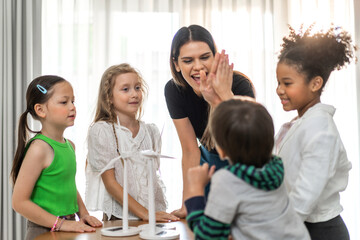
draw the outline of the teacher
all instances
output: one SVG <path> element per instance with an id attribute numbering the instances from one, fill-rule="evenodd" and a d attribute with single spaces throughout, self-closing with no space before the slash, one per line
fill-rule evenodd
<path id="1" fill-rule="evenodd" d="M 182 27 L 174 36 L 171 47 L 170 60 L 170 65 L 173 78 L 166 83 L 165 90 L 165 96 L 168 109 L 170 115 L 173 120 L 182 148 L 183 199 L 183 202 L 187 198 L 188 186 L 186 175 L 188 169 L 195 166 L 207 162 L 209 166 L 216 165 L 216 170 L 228 164 L 226 161 L 221 161 L 215 149 L 208 131 L 207 126 L 209 114 L 212 108 L 220 102 L 231 98 L 235 95 L 254 97 L 253 87 L 251 81 L 244 75 L 238 72 L 232 71 L 233 64 L 228 65 L 228 57 L 223 50 L 221 54 L 218 53 L 212 36 L 209 31 L 198 25 L 191 25 L 188 27 Z M 183 203 L 181 209 L 175 210 L 173 214 L 181 218 L 186 218 L 186 210 Z M 209 190 L 209 185 L 205 191 L 206 196 Z"/>

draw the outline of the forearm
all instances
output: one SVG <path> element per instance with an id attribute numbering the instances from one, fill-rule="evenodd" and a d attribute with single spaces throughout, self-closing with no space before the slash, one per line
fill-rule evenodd
<path id="1" fill-rule="evenodd" d="M 208 102 L 212 109 L 215 109 L 221 102 L 226 101 L 231 99 L 235 96 L 233 92 L 231 91 L 224 93 L 221 95 L 216 99 L 215 99 L 211 102 L 208 101 Z"/>
<path id="2" fill-rule="evenodd" d="M 134 199 L 131 195 L 128 194 L 128 207 L 130 211 L 138 217 L 142 219 L 148 219 L 148 210 Z M 106 187 L 107 190 L 110 195 L 118 202 L 123 206 L 123 188 L 120 184 L 116 183 L 117 184 L 112 184 L 112 186 Z"/>
<path id="3" fill-rule="evenodd" d="M 183 201 L 188 198 L 190 197 L 190 183 L 188 182 L 187 175 L 188 170 L 193 167 L 198 166 L 200 163 L 200 151 L 199 149 L 195 149 L 198 151 L 194 152 L 190 153 L 191 152 L 183 152 L 182 162 L 182 166 L 183 184 Z"/>
<path id="4" fill-rule="evenodd" d="M 27 219 L 37 224 L 45 227 L 52 228 L 56 220 L 57 216 L 51 214 L 40 207 L 29 199 L 30 200 L 16 201 L 13 200 L 13 209 Z"/>
<path id="5" fill-rule="evenodd" d="M 204 214 L 205 204 L 205 200 L 203 196 L 197 196 L 189 199 L 185 201 L 185 203 L 188 213 L 186 219 L 188 223 L 189 227 L 194 233 L 196 240 L 199 236 L 203 239 L 227 239 L 230 234 L 231 226 L 230 224 L 223 223 L 205 215 Z"/>
<path id="6" fill-rule="evenodd" d="M 225 101 L 219 97 L 220 98 L 214 99 L 214 100 L 210 102 L 211 101 L 207 101 L 209 104 L 211 108 L 211 109 L 215 109 L 222 101 Z"/>
<path id="7" fill-rule="evenodd" d="M 226 101 L 232 99 L 234 97 L 234 93 L 230 90 L 230 91 L 222 93 L 220 96 L 220 97 L 222 101 Z"/>
<path id="8" fill-rule="evenodd" d="M 78 191 L 77 193 L 77 200 L 79 211 L 77 214 L 78 214 L 79 218 L 81 218 L 87 215 L 89 215 L 89 213 L 86 208 L 84 203 Z"/>

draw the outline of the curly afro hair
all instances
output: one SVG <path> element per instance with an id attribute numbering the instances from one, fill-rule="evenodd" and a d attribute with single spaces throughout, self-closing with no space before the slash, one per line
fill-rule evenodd
<path id="1" fill-rule="evenodd" d="M 322 77 L 324 82 L 322 89 L 325 85 L 332 71 L 336 69 L 339 70 L 343 67 L 348 64 L 354 59 L 356 62 L 355 52 L 357 48 L 352 43 L 351 35 L 340 27 L 335 27 L 332 25 L 326 32 L 320 31 L 312 34 L 314 25 L 313 23 L 311 26 L 304 30 L 302 25 L 298 33 L 289 25 L 290 34 L 283 38 L 282 48 L 279 57 L 279 63 L 284 63 L 294 66 L 298 72 L 304 74 L 308 81 L 317 76 Z"/>

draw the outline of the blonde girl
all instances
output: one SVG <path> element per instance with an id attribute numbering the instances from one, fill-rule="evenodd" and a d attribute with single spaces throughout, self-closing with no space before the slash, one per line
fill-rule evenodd
<path id="1" fill-rule="evenodd" d="M 160 154 L 161 146 L 161 137 L 158 129 L 155 124 L 147 124 L 139 120 L 142 113 L 143 101 L 147 92 L 147 87 L 145 82 L 137 71 L 127 63 L 109 67 L 103 74 L 100 85 L 95 119 L 90 127 L 88 135 L 88 164 L 86 170 L 87 181 L 86 190 L 86 204 L 90 210 L 98 210 L 103 211 L 105 220 L 121 219 L 123 214 L 122 206 L 123 202 L 123 162 L 128 161 L 128 193 L 129 219 L 137 219 L 148 220 L 148 174 L 146 163 L 149 159 L 142 157 L 140 153 L 143 150 L 151 150 Z M 154 174 L 155 203 L 157 221 L 164 221 L 177 220 L 177 217 L 165 212 L 166 208 L 166 202 L 162 182 L 158 176 Z M 159 167 L 159 161 L 157 161 L 153 170 L 155 174 Z M 120 156 L 119 160 L 113 160 Z M 118 118 L 120 125 L 116 122 Z"/>
<path id="2" fill-rule="evenodd" d="M 100 221 L 90 216 L 76 188 L 75 179 L 76 170 L 75 147 L 71 141 L 63 136 L 64 130 L 68 127 L 73 126 L 76 115 L 73 90 L 69 82 L 59 76 L 42 76 L 33 80 L 28 87 L 26 95 L 26 111 L 20 116 L 18 134 L 18 143 L 11 173 L 11 177 L 14 184 L 14 189 L 12 199 L 13 209 L 28 219 L 26 239 L 32 239 L 41 234 L 48 231 L 89 232 L 95 231 L 94 227 L 98 227 L 102 225 Z M 41 123 L 41 130 L 37 132 L 30 130 L 27 121 L 28 114 Z M 28 139 L 28 132 L 37 134 L 32 138 Z M 70 221 L 75 219 L 76 213 L 81 221 Z"/>

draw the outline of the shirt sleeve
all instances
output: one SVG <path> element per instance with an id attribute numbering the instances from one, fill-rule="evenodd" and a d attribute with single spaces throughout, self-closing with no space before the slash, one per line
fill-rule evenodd
<path id="1" fill-rule="evenodd" d="M 88 159 L 89 163 L 94 170 L 99 171 L 103 170 L 106 165 L 114 158 L 118 157 L 116 150 L 116 142 L 114 134 L 112 129 L 110 125 L 104 122 L 97 122 L 92 126 L 90 127 L 88 137 Z"/>
<path id="2" fill-rule="evenodd" d="M 335 164 L 339 154 L 341 145 L 341 141 L 336 134 L 323 130 L 317 134 L 309 141 L 307 143 L 302 151 L 301 165 L 298 176 L 293 186 L 290 191 L 289 195 L 295 209 L 304 221 L 312 212 L 315 207 L 318 203 L 319 199 L 331 177 L 335 175 L 336 168 Z"/>
<path id="3" fill-rule="evenodd" d="M 241 75 L 240 73 L 234 73 L 233 81 L 232 90 L 235 96 L 236 95 L 247 96 L 255 98 L 253 86 L 251 82 L 245 75 Z"/>
<path id="4" fill-rule="evenodd" d="M 216 239 L 227 240 L 230 234 L 231 226 L 230 224 L 220 222 L 208 216 L 204 215 L 205 201 L 204 196 L 197 196 L 184 201 L 188 212 L 186 219 L 188 223 L 189 227 L 194 233 L 196 239 L 210 239 L 208 240 Z"/>
<path id="5" fill-rule="evenodd" d="M 167 106 L 170 116 L 173 119 L 179 119 L 187 117 L 187 114 L 185 110 L 185 105 L 184 96 L 183 98 L 181 87 L 177 86 L 173 81 L 174 80 L 170 80 L 165 86 L 164 93 Z"/>

